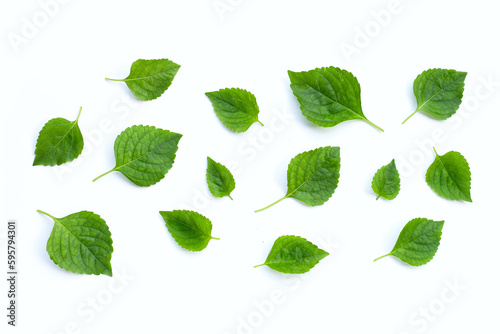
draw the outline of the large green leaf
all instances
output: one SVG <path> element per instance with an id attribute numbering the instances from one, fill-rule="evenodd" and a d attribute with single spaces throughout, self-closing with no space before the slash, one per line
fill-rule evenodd
<path id="1" fill-rule="evenodd" d="M 33 166 L 38 165 L 53 166 L 69 162 L 77 158 L 82 152 L 84 145 L 84 140 L 78 125 L 78 121 L 81 113 L 81 107 L 77 118 L 73 123 L 63 118 L 55 118 L 48 121 L 44 126 L 40 132 L 37 141 Z"/>
<path id="2" fill-rule="evenodd" d="M 317 246 L 303 238 L 291 235 L 286 235 L 278 238 L 275 242 L 265 262 L 265 263 L 255 266 L 256 267 L 267 265 L 269 267 L 277 271 L 288 274 L 300 274 L 308 272 L 311 269 L 322 259 L 329 255 L 329 253 L 318 248 Z"/>
<path id="3" fill-rule="evenodd" d="M 414 94 L 417 100 L 418 107 L 412 114 L 403 121 L 403 124 L 417 112 L 421 111 L 438 120 L 443 120 L 448 118 L 455 114 L 461 104 L 464 90 L 465 80 L 467 73 L 454 70 L 442 69 L 429 69 L 418 75 L 414 82 L 413 87 Z"/>
<path id="4" fill-rule="evenodd" d="M 321 205 L 327 201 L 333 194 L 338 185 L 340 166 L 340 151 L 339 147 L 334 147 L 326 146 L 314 150 L 301 153 L 292 159 L 288 167 L 287 176 L 288 189 L 286 195 L 282 198 L 266 207 L 255 211 L 258 212 L 264 210 L 287 198 L 292 197 L 301 201 L 310 206 L 316 206 Z"/>
<path id="5" fill-rule="evenodd" d="M 400 180 L 399 173 L 396 167 L 394 158 L 389 164 L 382 167 L 377 171 L 373 178 L 372 183 L 372 188 L 374 192 L 378 195 L 377 200 L 381 197 L 390 200 L 394 199 L 398 194 L 400 190 Z"/>
<path id="6" fill-rule="evenodd" d="M 221 164 L 216 162 L 209 157 L 207 157 L 207 163 L 206 178 L 209 189 L 213 196 L 217 197 L 221 197 L 228 196 L 232 201 L 231 193 L 235 187 L 235 181 L 231 173 L 225 166 Z"/>
<path id="7" fill-rule="evenodd" d="M 219 240 L 219 239 L 211 236 L 212 224 L 210 220 L 204 216 L 196 212 L 187 210 L 176 210 L 172 211 L 159 211 L 164 220 L 169 231 L 176 242 L 182 247 L 191 251 L 200 251 L 206 248 L 210 240 L 213 239 Z"/>
<path id="8" fill-rule="evenodd" d="M 105 175 L 114 171 L 119 171 L 135 184 L 139 186 L 150 186 L 160 181 L 171 168 L 174 162 L 179 141 L 182 135 L 180 134 L 157 128 L 150 126 L 135 125 L 126 129 L 116 138 L 114 147 L 116 163 L 115 167 L 109 171 L 97 177 L 94 181 Z"/>
<path id="9" fill-rule="evenodd" d="M 237 132 L 245 132 L 253 123 L 257 122 L 263 125 L 258 119 L 259 109 L 254 95 L 246 90 L 238 88 L 225 88 L 218 91 L 211 92 L 207 92 L 206 95 L 210 100 L 213 106 L 215 113 L 224 125 L 231 130 Z"/>
<path id="10" fill-rule="evenodd" d="M 438 249 L 440 242 L 444 221 L 435 221 L 424 218 L 415 218 L 406 224 L 401 232 L 397 241 L 392 251 L 389 253 L 374 260 L 375 261 L 387 256 L 391 255 L 399 258 L 403 261 L 413 266 L 419 266 L 427 263 L 432 260 Z"/>
<path id="11" fill-rule="evenodd" d="M 451 151 L 440 157 L 434 149 L 436 156 L 435 160 L 429 167 L 426 174 L 426 180 L 429 186 L 440 196 L 450 200 L 463 200 L 468 202 L 472 202 L 470 193 L 471 187 L 471 172 L 467 160 L 458 152 Z"/>
<path id="12" fill-rule="evenodd" d="M 135 97 L 144 101 L 155 99 L 159 97 L 168 89 L 180 67 L 181 66 L 167 59 L 155 59 L 149 60 L 139 59 L 132 64 L 129 76 L 124 79 L 105 79 L 112 81 L 121 81 L 125 82 Z"/>
<path id="13" fill-rule="evenodd" d="M 297 72 L 287 71 L 291 82 L 290 87 L 297 98 L 299 102 L 302 113 L 307 119 L 317 125 L 324 127 L 332 127 L 344 121 L 358 119 L 363 120 L 382 131 L 384 130 L 367 119 L 363 113 L 361 105 L 361 89 L 357 79 L 353 74 L 345 70 L 333 66 L 325 68 L 318 68 L 309 71 Z"/>
<path id="14" fill-rule="evenodd" d="M 92 212 L 87 211 L 83 211 L 69 215 L 63 218 L 56 218 L 45 212 L 39 210 L 37 211 L 48 216 L 53 219 L 54 223 L 53 229 L 47 243 L 46 249 L 51 259 L 62 268 L 71 272 L 82 274 L 91 274 L 98 275 L 102 274 L 112 276 L 111 257 L 113 250 L 111 234 L 105 221 L 98 215 Z"/>

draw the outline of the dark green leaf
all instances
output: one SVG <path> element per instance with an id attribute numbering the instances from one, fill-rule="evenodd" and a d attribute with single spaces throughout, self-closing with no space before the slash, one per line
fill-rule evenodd
<path id="1" fill-rule="evenodd" d="M 258 212 L 266 209 L 289 197 L 292 197 L 301 201 L 310 206 L 316 206 L 321 205 L 327 201 L 333 194 L 338 185 L 340 166 L 340 151 L 339 147 L 334 147 L 326 146 L 314 150 L 301 153 L 292 159 L 288 167 L 287 177 L 288 187 L 287 193 L 284 197 L 264 208 L 256 211 Z"/>
<path id="2" fill-rule="evenodd" d="M 77 118 L 73 123 L 63 118 L 55 118 L 48 121 L 44 126 L 40 132 L 37 141 L 33 166 L 38 165 L 53 166 L 69 162 L 77 158 L 82 152 L 84 144 L 84 140 L 78 125 L 78 121 L 81 113 L 81 107 Z"/>
<path id="3" fill-rule="evenodd" d="M 467 160 L 458 152 L 451 151 L 440 157 L 434 149 L 436 156 L 435 160 L 428 169 L 426 175 L 426 180 L 429 186 L 440 196 L 450 200 L 463 200 L 468 202 L 472 202 L 470 193 L 471 187 L 471 172 Z"/>
<path id="4" fill-rule="evenodd" d="M 421 111 L 436 119 L 441 120 L 447 119 L 456 113 L 462 101 L 466 75 L 466 72 L 459 72 L 455 70 L 441 69 L 430 69 L 421 73 L 415 80 L 413 86 L 414 94 L 417 100 L 418 107 L 403 123 L 403 124 L 418 111 Z"/>
<path id="5" fill-rule="evenodd" d="M 217 197 L 221 197 L 228 196 L 232 200 L 230 193 L 234 190 L 235 186 L 235 181 L 231 173 L 225 166 L 221 164 L 216 162 L 209 157 L 207 157 L 207 165 L 206 176 L 207 182 L 209 189 L 213 196 Z"/>
<path id="6" fill-rule="evenodd" d="M 440 242 L 444 221 L 435 221 L 424 218 L 416 218 L 407 223 L 401 232 L 396 244 L 391 252 L 374 260 L 375 261 L 387 256 L 391 255 L 399 258 L 403 261 L 413 266 L 419 266 L 427 263 L 432 260 L 438 249 Z"/>
<path id="7" fill-rule="evenodd" d="M 377 171 L 373 178 L 372 184 L 372 188 L 374 192 L 378 195 L 377 199 L 380 197 L 390 200 L 394 199 L 398 194 L 400 190 L 400 180 L 399 173 L 396 167 L 394 158 L 389 164 L 382 167 Z"/>
<path id="8" fill-rule="evenodd" d="M 135 125 L 126 129 L 116 138 L 114 147 L 116 162 L 116 166 L 111 170 L 97 177 L 94 181 L 105 175 L 114 171 L 119 171 L 135 184 L 139 186 L 150 186 L 160 181 L 172 167 L 178 147 L 178 142 L 183 135 L 150 126 Z"/>
<path id="9" fill-rule="evenodd" d="M 238 88 L 227 88 L 217 91 L 205 93 L 212 103 L 215 112 L 218 117 L 225 126 L 231 130 L 237 132 L 245 132 L 253 123 L 257 122 L 263 125 L 258 119 L 259 109 L 254 95 L 246 90 Z"/>
<path id="10" fill-rule="evenodd" d="M 320 249 L 315 245 L 303 238 L 297 236 L 287 235 L 278 238 L 275 242 L 264 264 L 254 266 L 257 267 L 266 265 L 270 268 L 283 273 L 290 274 L 299 274 L 306 273 L 322 260 L 324 258 L 330 254 Z"/>
<path id="11" fill-rule="evenodd" d="M 121 81 L 125 82 L 135 97 L 142 101 L 153 100 L 159 97 L 168 89 L 181 65 L 179 65 L 167 59 L 155 59 L 149 60 L 139 59 L 132 64 L 130 73 L 128 77 L 124 79 L 112 79 L 106 78 L 107 80 L 116 81 Z"/>
<path id="12" fill-rule="evenodd" d="M 172 211 L 159 211 L 164 220 L 168 229 L 172 236 L 179 245 L 184 248 L 191 251 L 200 251 L 206 248 L 210 240 L 213 239 L 220 240 L 211 236 L 212 224 L 209 219 L 196 212 L 187 210 L 176 210 Z"/>
<path id="13" fill-rule="evenodd" d="M 39 210 L 37 211 L 48 216 L 54 220 L 54 227 L 48 240 L 46 249 L 51 259 L 62 268 L 71 272 L 82 274 L 91 274 L 98 275 L 102 274 L 112 276 L 111 257 L 113 250 L 111 234 L 105 221 L 98 215 L 92 212 L 87 211 L 83 211 L 69 215 L 63 218 L 56 218 L 45 212 Z"/>
<path id="14" fill-rule="evenodd" d="M 384 130 L 367 119 L 363 113 L 361 105 L 361 89 L 357 79 L 353 74 L 345 70 L 333 66 L 325 68 L 317 68 L 313 70 L 301 72 L 297 72 L 287 71 L 291 82 L 290 87 L 297 98 L 299 102 L 302 113 L 307 119 L 317 125 L 324 127 L 332 127 L 344 121 L 358 119 L 363 120 L 382 131 Z"/>

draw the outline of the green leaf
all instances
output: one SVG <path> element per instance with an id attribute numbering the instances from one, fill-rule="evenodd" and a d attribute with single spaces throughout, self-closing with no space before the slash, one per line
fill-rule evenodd
<path id="1" fill-rule="evenodd" d="M 235 181 L 231 173 L 225 166 L 221 164 L 216 162 L 209 157 L 207 157 L 207 165 L 206 176 L 207 182 L 209 189 L 213 196 L 217 197 L 221 197 L 228 196 L 232 200 L 230 193 L 234 190 L 235 186 Z"/>
<path id="2" fill-rule="evenodd" d="M 213 239 L 219 240 L 219 238 L 211 237 L 212 225 L 210 220 L 197 212 L 186 210 L 176 210 L 172 211 L 159 211 L 164 220 L 169 231 L 176 242 L 182 247 L 190 251 L 200 251 L 206 248 L 210 240 Z"/>
<path id="3" fill-rule="evenodd" d="M 438 249 L 440 242 L 444 221 L 435 221 L 424 218 L 415 218 L 406 224 L 400 234 L 395 246 L 391 252 L 374 260 L 375 261 L 387 256 L 392 255 L 413 266 L 420 266 L 425 264 L 432 260 Z"/>
<path id="4" fill-rule="evenodd" d="M 290 235 L 286 235 L 278 238 L 275 242 L 265 262 L 265 263 L 255 266 L 257 267 L 266 265 L 272 269 L 287 274 L 300 274 L 308 272 L 310 270 L 324 258 L 330 254 L 326 251 L 322 250 L 312 243 L 301 237 Z"/>
<path id="5" fill-rule="evenodd" d="M 124 79 L 112 79 L 106 78 L 106 80 L 115 81 L 121 81 L 125 82 L 135 97 L 143 101 L 153 100 L 159 97 L 168 89 L 180 67 L 181 66 L 167 59 L 155 59 L 149 60 L 139 59 L 132 64 L 129 76 Z"/>
<path id="6" fill-rule="evenodd" d="M 287 177 L 288 189 L 286 195 L 277 201 L 255 212 L 262 211 L 289 197 L 297 199 L 310 206 L 316 206 L 321 205 L 327 201 L 333 194 L 338 185 L 340 166 L 340 151 L 339 147 L 334 147 L 326 146 L 302 153 L 293 158 L 288 167 Z"/>
<path id="7" fill-rule="evenodd" d="M 447 119 L 456 113 L 462 101 L 466 75 L 466 72 L 459 72 L 455 70 L 441 69 L 429 69 L 418 75 L 414 82 L 413 87 L 414 94 L 417 100 L 418 107 L 412 114 L 403 121 L 403 124 L 417 112 L 421 111 L 436 119 L 441 120 Z"/>
<path id="8" fill-rule="evenodd" d="M 81 106 L 76 120 L 71 122 L 63 118 L 55 118 L 48 121 L 44 126 L 40 132 L 37 141 L 33 166 L 38 165 L 53 166 L 69 162 L 77 158 L 82 152 L 84 144 L 84 140 L 78 125 L 78 121 L 82 110 Z"/>
<path id="9" fill-rule="evenodd" d="M 442 156 L 438 155 L 435 149 L 436 156 L 435 160 L 429 167 L 426 174 L 426 180 L 429 186 L 440 196 L 450 200 L 463 200 L 468 202 L 472 202 L 470 193 L 471 187 L 471 172 L 467 160 L 458 152 L 451 151 Z"/>
<path id="10" fill-rule="evenodd" d="M 361 89 L 357 79 L 353 74 L 345 70 L 333 66 L 325 68 L 317 68 L 313 70 L 301 72 L 296 72 L 288 71 L 289 76 L 293 93 L 298 99 L 302 113 L 308 120 L 317 125 L 324 127 L 332 127 L 342 122 L 349 120 L 358 119 L 363 120 L 383 132 L 385 131 L 367 119 L 362 111 L 360 94 Z"/>
<path id="11" fill-rule="evenodd" d="M 263 125 L 258 119 L 259 109 L 254 95 L 246 90 L 238 88 L 225 88 L 218 91 L 210 92 L 205 93 L 212 103 L 215 113 L 224 125 L 229 129 L 236 132 L 245 132 L 253 123 L 257 122 Z"/>
<path id="12" fill-rule="evenodd" d="M 373 178 L 372 184 L 372 188 L 374 192 L 378 195 L 377 200 L 382 197 L 388 200 L 394 199 L 398 194 L 400 190 L 400 178 L 399 173 L 396 167 L 394 158 L 389 164 L 382 167 L 377 171 Z"/>
<path id="13" fill-rule="evenodd" d="M 178 143 L 182 135 L 152 126 L 135 125 L 126 129 L 116 138 L 114 146 L 116 165 L 113 169 L 101 175 L 93 180 L 94 181 L 114 171 L 119 171 L 135 184 L 139 186 L 150 186 L 160 181 L 172 167 L 178 147 Z"/>
<path id="14" fill-rule="evenodd" d="M 92 212 L 87 211 L 83 211 L 69 215 L 63 218 L 56 218 L 45 212 L 38 210 L 37 211 L 48 216 L 54 220 L 54 226 L 47 242 L 46 250 L 53 261 L 62 268 L 68 271 L 81 274 L 105 275 L 112 276 L 111 258 L 113 250 L 111 234 L 105 221 L 98 215 Z"/>

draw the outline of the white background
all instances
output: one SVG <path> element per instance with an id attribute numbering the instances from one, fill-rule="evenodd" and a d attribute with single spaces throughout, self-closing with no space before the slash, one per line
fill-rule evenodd
<path id="1" fill-rule="evenodd" d="M 6 281 L 1 284 L 1 333 L 83 333 L 135 332 L 203 333 L 498 333 L 500 305 L 498 246 L 499 225 L 498 132 L 500 96 L 500 60 L 498 8 L 492 0 L 461 1 L 401 0 L 395 8 L 390 0 L 336 1 L 269 1 L 221 0 L 230 10 L 218 13 L 212 0 L 170 1 L 63 1 L 46 21 L 39 1 L 2 1 L 0 11 L 2 53 L 1 74 L 1 268 L 5 268 L 5 222 L 10 218 L 19 221 L 19 316 L 16 330 L 6 325 Z M 332 128 L 320 128 L 305 120 L 289 87 L 288 70 L 299 71 L 334 65 L 351 71 L 361 83 L 363 110 L 368 119 L 387 130 L 383 133 L 361 121 L 349 121 Z M 95 211 L 106 220 L 112 232 L 114 277 L 77 275 L 62 270 L 51 261 L 44 248 L 54 223 L 35 210 L 40 209 L 59 217 L 83 210 Z M 94 177 L 114 167 L 113 143 L 119 132 L 134 124 L 153 125 L 183 134 L 174 166 L 161 182 L 149 188 L 137 187 L 117 172 L 92 183 Z M 286 166 L 296 154 L 325 145 L 340 146 L 342 163 L 339 187 L 326 205 L 311 208 L 291 198 L 259 214 L 253 212 L 286 194 Z M 418 113 L 402 127 L 401 121 L 417 107 L 412 92 L 413 79 L 422 71 L 432 67 L 450 68 L 468 72 L 462 107 L 449 121 L 438 121 Z M 32 167 L 37 136 L 44 123 L 55 116 L 75 120 L 80 106 L 84 106 L 79 124 L 86 138 L 84 155 L 61 167 Z M 445 221 L 441 244 L 435 258 L 423 267 L 411 267 L 392 257 L 373 263 L 373 259 L 390 251 L 404 225 L 415 216 Z M 425 183 L 425 171 L 433 160 L 432 145 L 441 155 L 453 149 L 462 153 L 471 165 L 473 203 L 453 202 L 438 197 Z M 307 275 L 289 276 L 254 266 L 264 261 L 276 237 L 287 234 L 301 235 L 331 253 Z M 125 78 L 132 62 L 139 58 L 169 58 L 182 66 L 169 90 L 156 101 L 138 102 L 123 83 L 104 81 L 104 77 Z M 256 95 L 264 128 L 255 123 L 245 134 L 233 134 L 220 123 L 204 93 L 226 87 L 243 87 Z M 190 253 L 180 248 L 169 235 L 158 210 L 194 209 L 212 220 L 214 239 L 202 253 Z M 237 185 L 232 200 L 208 196 L 205 178 L 206 155 L 228 166 L 234 173 Z M 395 157 L 402 176 L 402 189 L 395 201 L 377 200 L 370 187 L 374 172 Z M 397 8 L 379 24 L 373 14 Z M 39 27 L 30 36 L 23 26 L 34 21 Z M 341 50 L 349 44 L 358 52 L 350 56 Z M 10 42 L 14 38 L 25 38 L 17 47 Z M 360 32 L 368 30 L 369 36 L 363 39 Z"/>

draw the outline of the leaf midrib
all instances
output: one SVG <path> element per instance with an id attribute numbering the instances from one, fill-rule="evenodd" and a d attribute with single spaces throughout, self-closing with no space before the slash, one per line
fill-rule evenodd
<path id="1" fill-rule="evenodd" d="M 432 234 L 432 232 L 428 232 L 430 233 L 423 234 L 412 240 L 404 245 L 403 245 L 397 249 L 390 252 L 389 255 L 393 255 L 400 250 L 411 244 L 415 242 L 419 239 L 425 236 L 431 236 Z"/>
<path id="2" fill-rule="evenodd" d="M 135 162 L 140 159 L 156 151 L 161 145 L 157 145 L 153 150 L 149 151 L 138 157 L 124 164 L 119 166 L 114 166 L 116 167 L 112 169 L 116 171 L 117 171 L 122 168 L 130 164 Z"/>
<path id="3" fill-rule="evenodd" d="M 440 90 L 434 94 L 428 99 L 420 106 L 417 109 L 417 111 L 421 111 L 424 106 L 436 96 L 440 94 L 444 91 L 446 91 L 446 89 L 457 81 L 461 80 L 459 79 L 461 78 L 456 78 L 456 79 L 452 81 L 447 85 L 445 86 Z"/>
<path id="4" fill-rule="evenodd" d="M 437 155 L 436 154 L 436 158 L 439 162 L 443 168 L 447 175 L 453 182 L 461 194 L 468 198 L 467 194 L 463 192 L 458 184 L 448 171 L 445 165 L 441 159 L 441 156 Z"/>
<path id="5" fill-rule="evenodd" d="M 55 149 L 60 145 L 62 141 L 66 138 L 73 128 L 77 125 L 78 119 L 73 122 L 70 123 L 72 124 L 71 126 L 67 132 L 64 135 L 57 143 L 57 144 L 53 146 L 50 150 L 39 158 L 41 160 L 42 160 Z"/>
<path id="6" fill-rule="evenodd" d="M 223 103 L 235 108 L 236 109 L 249 117 L 255 122 L 259 121 L 258 120 L 258 117 L 256 117 L 254 118 L 249 112 L 245 112 L 245 111 L 239 108 L 235 105 L 233 105 L 222 99 L 214 95 L 211 96 L 219 101 L 223 102 Z M 231 98 L 234 100 L 234 99 L 232 96 Z"/>
<path id="7" fill-rule="evenodd" d="M 162 74 L 169 72 L 176 69 L 176 67 L 174 67 L 170 69 L 169 70 L 157 73 L 149 76 L 134 78 L 128 79 L 130 78 L 126 78 L 122 80 L 124 82 L 140 80 L 144 80 L 154 78 L 161 75 Z"/>
<path id="8" fill-rule="evenodd" d="M 294 263 L 298 263 L 298 260 L 286 260 L 282 261 L 277 261 L 267 262 L 267 261 L 263 264 L 267 265 L 272 264 Z M 300 258 L 303 259 L 310 259 L 320 257 L 320 260 L 325 257 L 321 257 L 324 254 L 317 254 L 310 256 Z"/>
<path id="9" fill-rule="evenodd" d="M 216 168 L 217 166 L 213 164 L 211 160 L 210 162 L 218 177 L 221 181 L 223 186 L 224 191 L 225 189 L 226 194 L 229 194 L 229 190 L 226 186 L 226 185 L 217 168 Z"/>

